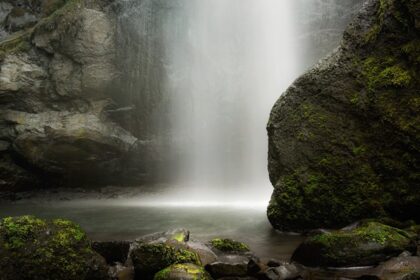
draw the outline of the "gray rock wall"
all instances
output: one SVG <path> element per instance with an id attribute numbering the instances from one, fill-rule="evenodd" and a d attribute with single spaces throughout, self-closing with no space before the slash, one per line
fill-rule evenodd
<path id="1" fill-rule="evenodd" d="M 112 102 L 109 96 L 108 90 L 119 74 L 115 62 L 116 53 L 115 38 L 115 16 L 105 1 L 87 1 L 69 0 L 64 6 L 48 16 L 40 16 L 38 22 L 31 27 L 9 35 L 0 45 L 0 119 L 2 147 L 0 165 L 0 191 L 33 188 L 55 184 L 78 185 L 83 183 L 98 184 L 117 181 L 117 176 L 123 172 L 122 167 L 124 156 L 137 146 L 137 138 L 110 120 L 105 111 Z"/>

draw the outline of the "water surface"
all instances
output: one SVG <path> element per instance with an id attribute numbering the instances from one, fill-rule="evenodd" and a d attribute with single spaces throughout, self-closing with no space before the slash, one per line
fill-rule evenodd
<path id="1" fill-rule="evenodd" d="M 81 225 L 93 240 L 130 240 L 146 234 L 182 227 L 190 230 L 192 239 L 207 241 L 216 237 L 232 238 L 247 243 L 256 254 L 262 258 L 277 258 L 283 260 L 288 260 L 294 250 L 302 240 L 302 236 L 281 233 L 273 229 L 267 220 L 264 207 L 256 207 L 249 205 L 237 203 L 232 205 L 224 204 L 194 204 L 187 201 L 178 200 L 177 203 L 150 204 L 144 203 L 133 203 L 133 201 L 111 200 L 100 200 L 44 201 L 36 201 L 26 200 L 14 202 L 2 202 L 0 206 L 0 217 L 30 214 L 45 218 L 65 218 L 73 220 Z"/>

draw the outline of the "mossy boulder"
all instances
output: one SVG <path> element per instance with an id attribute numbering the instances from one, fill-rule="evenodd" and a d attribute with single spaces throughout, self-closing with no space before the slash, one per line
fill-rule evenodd
<path id="1" fill-rule="evenodd" d="M 30 216 L 23 216 L 19 217 L 11 217 L 3 218 L 0 223 L 0 275 L 2 280 L 9 280 L 30 279 L 34 280 L 55 279 L 71 280 L 90 279 L 108 279 L 107 268 L 105 260 L 92 250 L 89 242 L 83 230 L 77 225 L 70 221 L 61 219 L 57 219 L 49 221 Z"/>
<path id="2" fill-rule="evenodd" d="M 404 251 L 415 252 L 416 248 L 411 235 L 406 231 L 376 222 L 365 222 L 354 228 L 321 233 L 311 236 L 298 247 L 292 256 L 292 260 L 307 266 L 336 267 L 344 267 L 374 265 L 391 258 L 397 256 Z"/>
<path id="3" fill-rule="evenodd" d="M 131 249 L 130 255 L 135 271 L 135 279 L 152 279 L 156 273 L 165 268 L 174 264 L 190 263 L 198 265 L 201 265 L 198 255 L 194 252 L 185 249 L 180 246 L 179 247 L 175 244 L 159 243 L 145 243 L 139 242 Z"/>
<path id="4" fill-rule="evenodd" d="M 298 79 L 279 99 L 273 108 L 267 128 L 269 139 L 269 171 L 274 190 L 267 212 L 269 220 L 275 228 L 285 231 L 303 231 L 320 227 L 335 228 L 366 218 L 390 217 L 395 219 L 420 221 L 420 116 L 420 66 L 420 25 L 419 0 L 368 0 L 360 13 L 345 31 L 340 47 L 332 54 Z"/>
<path id="5" fill-rule="evenodd" d="M 210 241 L 210 245 L 214 248 L 223 252 L 246 252 L 250 251 L 249 246 L 244 243 L 230 239 L 224 238 L 226 239 L 219 238 L 215 238 Z"/>
<path id="6" fill-rule="evenodd" d="M 210 280 L 212 279 L 210 275 L 203 267 L 194 264 L 188 263 L 183 264 L 175 264 L 162 270 L 155 274 L 154 280 Z"/>

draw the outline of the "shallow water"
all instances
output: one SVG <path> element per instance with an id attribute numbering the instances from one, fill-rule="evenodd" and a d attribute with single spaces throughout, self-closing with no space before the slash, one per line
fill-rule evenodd
<path id="1" fill-rule="evenodd" d="M 80 224 L 93 240 L 131 240 L 142 235 L 165 230 L 182 227 L 190 230 L 192 239 L 206 241 L 216 237 L 224 237 L 236 239 L 247 243 L 256 254 L 262 258 L 276 258 L 282 260 L 288 260 L 294 250 L 303 239 L 301 236 L 281 233 L 272 229 L 266 217 L 265 207 L 256 207 L 236 204 L 232 205 L 222 204 L 210 204 L 201 206 L 197 204 L 185 203 L 181 201 L 177 203 L 157 205 L 147 204 L 137 204 L 132 201 L 118 200 L 100 200 L 52 201 L 45 202 L 28 200 L 15 202 L 2 202 L 0 206 L 0 217 L 30 214 L 46 218 L 55 218 L 60 217 L 70 219 Z"/>

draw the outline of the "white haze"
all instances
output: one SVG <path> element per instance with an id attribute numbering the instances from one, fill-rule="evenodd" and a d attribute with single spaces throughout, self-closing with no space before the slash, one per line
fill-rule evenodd
<path id="1" fill-rule="evenodd" d="M 267 171 L 267 139 L 265 127 L 272 107 L 277 99 L 297 76 L 297 59 L 293 39 L 293 27 L 292 0 L 184 0 L 182 20 L 186 22 L 187 29 L 176 30 L 175 34 L 167 34 L 165 44 L 168 57 L 166 89 L 170 96 L 172 106 L 173 150 L 184 152 L 174 169 L 178 170 L 176 187 L 171 195 L 174 201 L 196 204 L 200 201 L 213 205 L 227 201 L 238 204 L 267 203 L 272 190 Z"/>

